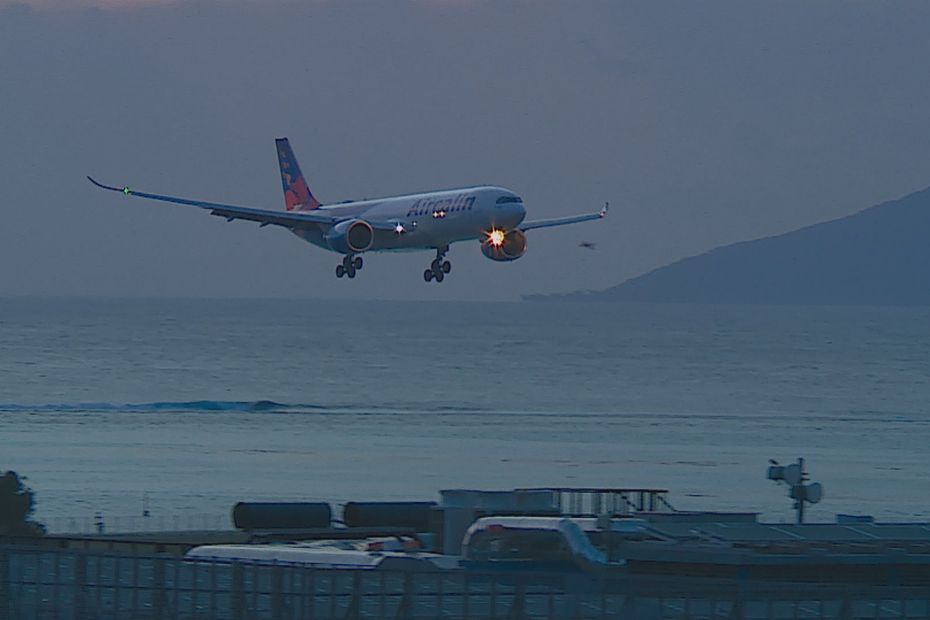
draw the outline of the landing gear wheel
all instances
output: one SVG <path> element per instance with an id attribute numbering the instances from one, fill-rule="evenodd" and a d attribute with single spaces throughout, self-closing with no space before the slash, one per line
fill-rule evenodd
<path id="1" fill-rule="evenodd" d="M 340 264 L 336 266 L 336 274 L 337 278 L 341 278 L 346 274 L 346 270 L 344 266 Z"/>
<path id="2" fill-rule="evenodd" d="M 445 256 L 449 249 L 448 245 L 436 248 L 436 258 L 430 264 L 430 268 L 424 272 L 424 277 L 425 281 L 430 282 L 434 280 L 437 282 L 442 282 L 447 274 L 451 271 L 451 265 L 449 261 L 445 260 Z"/>
<path id="3" fill-rule="evenodd" d="M 346 274 L 350 279 L 355 277 L 356 275 L 356 269 L 354 266 L 350 265 L 348 269 L 346 269 Z"/>
<path id="4" fill-rule="evenodd" d="M 361 270 L 363 266 L 363 261 L 362 257 L 358 256 L 356 256 L 353 260 L 352 264 L 356 270 Z"/>

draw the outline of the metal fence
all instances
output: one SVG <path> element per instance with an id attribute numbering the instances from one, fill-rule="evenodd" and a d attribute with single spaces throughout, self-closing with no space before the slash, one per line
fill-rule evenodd
<path id="1" fill-rule="evenodd" d="M 466 620 L 515 619 L 632 619 L 636 620 L 834 618 L 930 618 L 930 587 L 841 586 L 646 577 L 614 577 L 573 574 L 449 571 L 423 572 L 317 569 L 280 565 L 194 562 L 175 557 L 123 555 L 0 546 L 0 618 L 73 620 L 172 619 L 286 620 L 309 619 L 429 619 Z"/>
<path id="2" fill-rule="evenodd" d="M 193 531 L 234 529 L 230 515 L 218 514 L 185 514 L 181 515 L 124 516 L 103 515 L 92 517 L 52 517 L 40 519 L 49 534 L 77 534 L 159 532 Z"/>
<path id="3" fill-rule="evenodd" d="M 620 488 L 589 488 L 573 487 L 567 488 L 543 487 L 539 488 L 516 489 L 519 491 L 552 491 L 557 506 L 562 515 L 629 515 L 637 512 L 676 511 L 668 500 L 668 489 Z"/>

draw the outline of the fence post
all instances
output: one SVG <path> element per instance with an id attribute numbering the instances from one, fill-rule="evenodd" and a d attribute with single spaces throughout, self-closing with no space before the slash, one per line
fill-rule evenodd
<path id="1" fill-rule="evenodd" d="M 74 599 L 73 603 L 74 609 L 74 617 L 81 619 L 85 618 L 85 611 L 86 609 L 85 600 L 87 588 L 87 558 L 85 553 L 78 553 L 75 555 L 74 576 Z"/>
<path id="2" fill-rule="evenodd" d="M 284 617 L 283 574 L 283 568 L 278 565 L 272 566 L 271 577 L 271 616 L 273 620 L 279 620 Z"/>
<path id="3" fill-rule="evenodd" d="M 164 616 L 165 608 L 165 559 L 160 557 L 153 560 L 152 607 L 153 605 L 153 615 L 156 620 L 161 620 L 166 617 Z"/>
<path id="4" fill-rule="evenodd" d="M 470 619 L 470 612 L 471 586 L 469 575 L 469 571 L 460 573 L 462 580 L 463 602 L 463 615 L 465 619 Z"/>
<path id="5" fill-rule="evenodd" d="M 582 608 L 581 599 L 584 588 L 582 584 L 583 577 L 573 574 L 569 574 L 562 577 L 562 591 L 564 594 L 563 608 L 561 617 L 577 619 L 582 617 Z M 621 614 L 622 618 L 633 618 L 636 616 L 628 616 Z"/>
<path id="6" fill-rule="evenodd" d="M 307 605 L 308 613 L 304 615 L 307 618 L 316 618 L 316 587 L 317 589 L 316 572 L 314 569 L 304 568 L 305 577 L 305 582 L 307 584 L 307 590 L 309 593 L 309 599 Z"/>
<path id="7" fill-rule="evenodd" d="M 747 596 L 745 591 L 747 575 L 745 570 L 740 570 L 737 579 L 736 587 L 733 593 L 732 607 L 729 616 L 729 620 L 741 620 L 745 615 L 744 605 L 743 601 Z M 823 612 L 821 602 L 821 613 Z"/>
<path id="8" fill-rule="evenodd" d="M 853 618 L 853 599 L 854 593 L 850 590 L 846 590 L 841 601 L 841 606 L 836 617 L 843 620 L 849 620 Z M 876 616 L 879 610 L 876 609 Z"/>
<path id="9" fill-rule="evenodd" d="M 362 593 L 362 588 L 360 574 L 359 570 L 352 571 L 353 580 L 352 585 L 353 591 L 350 600 L 350 604 L 344 616 L 346 620 L 356 620 L 359 618 L 360 612 Z"/>
<path id="10" fill-rule="evenodd" d="M 523 578 L 517 577 L 518 581 L 514 591 L 512 604 L 509 615 L 510 620 L 523 620 L 525 616 L 525 583 Z"/>
<path id="11" fill-rule="evenodd" d="M 7 618 L 12 617 L 11 583 L 10 564 L 10 552 L 8 548 L 0 550 L 0 617 Z"/>
<path id="12" fill-rule="evenodd" d="M 244 576 L 244 570 L 243 565 L 239 562 L 233 562 L 231 568 L 231 606 L 232 618 L 235 620 L 245 620 L 246 602 Z"/>
<path id="13" fill-rule="evenodd" d="M 414 590 L 413 577 L 412 572 L 406 572 L 404 575 L 404 579 L 403 594 L 395 616 L 396 620 L 404 620 L 410 618 L 410 611 L 412 607 L 412 598 Z"/>

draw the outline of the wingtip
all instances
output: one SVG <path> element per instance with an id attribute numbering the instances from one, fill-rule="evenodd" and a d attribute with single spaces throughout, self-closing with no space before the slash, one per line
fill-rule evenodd
<path id="1" fill-rule="evenodd" d="M 85 177 L 94 185 L 100 188 L 105 189 L 113 189 L 101 183 L 89 175 Z"/>
<path id="2" fill-rule="evenodd" d="M 131 193 L 128 187 L 116 187 L 107 185 L 100 182 L 87 174 L 87 179 L 94 185 L 102 189 L 113 191 L 117 191 L 125 193 L 127 195 Z"/>

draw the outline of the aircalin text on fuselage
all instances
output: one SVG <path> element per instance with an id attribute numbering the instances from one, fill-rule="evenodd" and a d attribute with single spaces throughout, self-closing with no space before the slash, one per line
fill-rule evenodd
<path id="1" fill-rule="evenodd" d="M 130 196 L 202 208 L 229 221 L 244 220 L 257 222 L 262 227 L 269 225 L 281 226 L 314 245 L 344 255 L 341 263 L 336 266 L 336 277 L 354 278 L 363 266 L 362 254 L 367 252 L 413 250 L 435 250 L 435 258 L 423 274 L 425 282 L 442 282 L 452 269 L 446 257 L 450 244 L 461 241 L 478 241 L 484 256 L 496 261 L 511 261 L 522 257 L 527 248 L 526 231 L 599 219 L 606 216 L 607 206 L 598 212 L 575 216 L 531 221 L 525 221 L 526 211 L 521 197 L 506 188 L 495 186 L 479 186 L 325 205 L 314 197 L 298 164 L 287 138 L 279 138 L 276 143 L 285 201 L 285 211 L 250 208 L 137 191 L 126 187 L 109 186 L 88 178 L 96 186 Z"/>
<path id="2" fill-rule="evenodd" d="M 453 199 L 422 199 L 415 201 L 406 215 L 408 218 L 417 215 L 423 215 L 431 213 L 435 217 L 444 217 L 446 213 L 460 211 L 471 210 L 475 201 L 475 196 L 470 196 L 464 193 L 456 195 Z"/>

